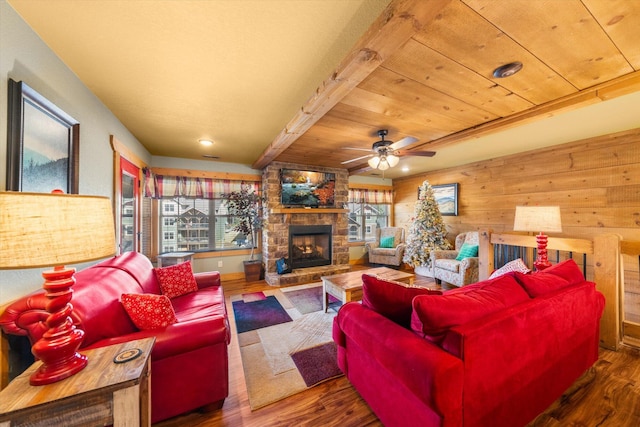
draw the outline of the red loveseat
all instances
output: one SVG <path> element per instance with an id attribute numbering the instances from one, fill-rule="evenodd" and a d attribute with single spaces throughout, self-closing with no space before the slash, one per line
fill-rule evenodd
<path id="1" fill-rule="evenodd" d="M 161 290 L 151 263 L 144 255 L 134 252 L 130 252 L 108 259 L 76 273 L 72 299 L 74 323 L 86 332 L 80 351 L 152 336 L 157 337 L 151 356 L 151 372 L 152 423 L 199 408 L 212 409 L 221 407 L 228 393 L 228 360 L 227 347 L 230 340 L 230 332 L 219 272 L 195 273 L 198 290 L 170 299 L 178 322 L 160 329 L 138 330 L 120 302 L 122 294 L 160 294 Z M 22 298 L 9 305 L 0 317 L 0 325 L 6 334 L 27 335 L 32 343 L 38 340 L 47 329 L 44 323 L 47 316 L 45 306 L 47 301 L 42 290 Z"/>
<path id="2" fill-rule="evenodd" d="M 569 259 L 543 272 L 529 274 L 513 273 L 436 295 L 422 292 L 364 277 L 362 304 L 352 302 L 344 305 L 334 320 L 333 336 L 338 348 L 338 364 L 352 384 L 386 427 L 435 426 L 524 426 L 547 408 L 598 359 L 599 339 L 599 323 L 604 307 L 604 298 L 592 282 L 585 281 L 575 262 Z"/>

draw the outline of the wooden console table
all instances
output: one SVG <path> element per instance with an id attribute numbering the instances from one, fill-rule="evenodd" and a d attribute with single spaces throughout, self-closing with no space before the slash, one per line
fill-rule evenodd
<path id="1" fill-rule="evenodd" d="M 61 425 L 66 427 L 84 425 L 151 426 L 150 381 L 150 354 L 155 341 L 153 337 L 80 352 L 88 357 L 88 366 L 74 375 L 63 380 L 44 386 L 30 386 L 29 378 L 42 362 L 36 362 L 0 392 L 0 427 L 6 427 L 18 425 L 41 426 Z M 142 353 L 134 359 L 123 363 L 114 363 L 114 357 L 125 350 L 140 349 Z"/>

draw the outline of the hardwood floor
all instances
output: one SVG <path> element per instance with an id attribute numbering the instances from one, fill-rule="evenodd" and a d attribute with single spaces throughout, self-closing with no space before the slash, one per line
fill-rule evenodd
<path id="1" fill-rule="evenodd" d="M 201 427 L 238 426 L 254 427 L 275 426 L 312 426 L 343 427 L 382 426 L 382 424 L 356 392 L 345 377 L 332 380 L 268 406 L 252 412 L 249 406 L 239 348 L 235 336 L 235 325 L 229 300 L 226 301 L 233 332 L 229 352 L 230 391 L 222 409 L 208 413 L 195 412 L 170 419 L 154 425 L 160 427 L 197 426 Z M 626 347 L 617 352 L 600 349 L 600 360 L 557 401 L 528 426 L 530 427 L 590 426 L 633 427 L 640 425 L 640 350 Z M 270 287 L 264 281 L 247 283 L 243 280 L 222 281 L 226 296 L 259 291 Z M 434 283 L 430 279 L 417 277 L 416 285 L 434 287 Z M 361 265 L 353 268 L 367 268 Z"/>

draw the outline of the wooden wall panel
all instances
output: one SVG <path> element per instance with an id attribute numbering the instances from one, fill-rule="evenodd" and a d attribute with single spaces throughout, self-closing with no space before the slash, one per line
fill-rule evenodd
<path id="1" fill-rule="evenodd" d="M 419 185 L 427 178 L 432 185 L 459 183 L 459 216 L 443 216 L 451 240 L 460 232 L 472 230 L 489 229 L 495 232 L 512 232 L 516 205 L 560 205 L 564 232 L 551 236 L 592 239 L 598 234 L 613 233 L 620 235 L 623 240 L 640 241 L 640 128 L 628 131 L 587 139 L 544 149 L 432 172 L 421 175 L 394 180 L 395 202 L 395 224 L 409 229 Z M 631 279 L 625 289 L 624 302 L 627 318 L 640 318 L 640 290 L 637 284 L 637 265 L 634 272 L 625 270 L 625 276 Z M 593 265 L 587 268 L 593 271 Z"/>

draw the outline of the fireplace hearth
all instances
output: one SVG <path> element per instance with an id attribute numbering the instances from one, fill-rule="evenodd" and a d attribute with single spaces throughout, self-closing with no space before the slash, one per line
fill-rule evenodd
<path id="1" fill-rule="evenodd" d="M 330 265 L 332 264 L 332 225 L 293 225 L 289 227 L 289 257 L 290 263 L 293 269 Z"/>

